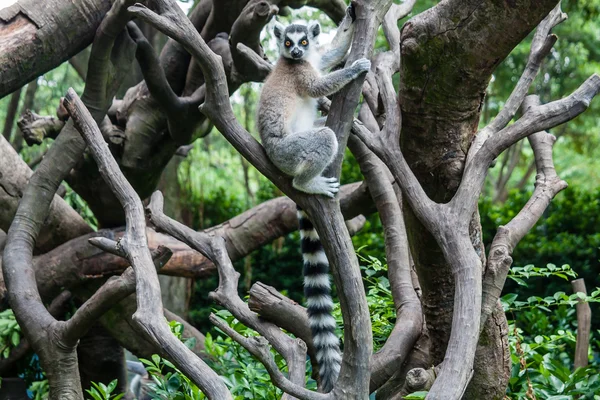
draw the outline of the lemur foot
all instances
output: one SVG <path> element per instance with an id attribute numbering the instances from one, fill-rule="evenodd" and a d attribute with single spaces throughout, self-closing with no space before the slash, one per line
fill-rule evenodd
<path id="1" fill-rule="evenodd" d="M 340 183 L 338 182 L 337 178 L 333 177 L 328 177 L 318 176 L 308 182 L 304 183 L 293 182 L 294 187 L 299 190 L 307 193 L 324 195 L 330 197 L 334 197 L 339 190 Z"/>

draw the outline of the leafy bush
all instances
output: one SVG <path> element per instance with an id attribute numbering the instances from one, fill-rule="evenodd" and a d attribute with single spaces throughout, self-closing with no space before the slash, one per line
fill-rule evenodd
<path id="1" fill-rule="evenodd" d="M 224 334 L 214 337 L 208 332 L 205 343 L 206 353 L 215 361 L 208 361 L 209 365 L 223 380 L 236 400 L 275 400 L 281 398 L 282 392 L 271 383 L 269 375 L 263 365 L 258 361 L 240 345 Z M 151 360 L 141 360 L 145 365 L 148 372 L 153 380 L 151 398 L 159 400 L 199 400 L 205 398 L 194 383 L 182 374 L 173 364 L 157 355 L 153 355 Z M 227 322 L 231 327 L 244 336 L 252 336 L 257 334 L 239 322 L 227 311 L 217 311 L 216 314 Z M 171 321 L 171 328 L 181 339 L 182 325 Z M 285 362 L 282 357 L 273 352 L 276 362 L 280 369 L 285 368 Z M 308 380 L 308 387 L 316 388 L 316 381 Z M 193 343 L 186 342 L 187 347 L 193 347 Z M 308 362 L 306 367 L 311 368 Z"/>
<path id="2" fill-rule="evenodd" d="M 573 357 L 576 341 L 575 328 L 572 324 L 577 321 L 574 306 L 581 300 L 592 303 L 600 301 L 600 289 L 595 289 L 589 297 L 579 293 L 568 295 L 563 292 L 557 292 L 547 297 L 529 296 L 526 301 L 518 301 L 518 294 L 507 294 L 501 298 L 505 311 L 511 315 L 516 315 L 514 320 L 509 322 L 509 343 L 511 350 L 512 369 L 507 392 L 508 398 L 521 399 L 539 399 L 568 400 L 576 398 L 583 399 L 600 399 L 595 393 L 600 392 L 600 361 L 593 357 L 600 349 L 596 340 L 592 340 L 592 361 L 589 366 L 572 371 Z M 557 267 L 551 263 L 545 268 L 540 268 L 530 265 L 523 267 L 513 267 L 509 275 L 511 279 L 523 286 L 529 285 L 524 281 L 536 277 L 557 277 L 568 280 L 568 276 L 573 277 L 576 273 L 567 265 Z"/>
<path id="3" fill-rule="evenodd" d="M 121 399 L 124 395 L 123 393 L 119 394 L 113 394 L 113 393 L 117 386 L 117 380 L 115 379 L 107 385 L 100 383 L 91 382 L 92 387 L 85 391 L 91 396 L 93 400 L 117 400 Z"/>
<path id="4" fill-rule="evenodd" d="M 21 340 L 21 329 L 16 320 L 12 309 L 8 309 L 0 312 L 0 354 L 3 358 L 7 358 L 12 348 L 14 348 L 18 346 Z"/>
<path id="5" fill-rule="evenodd" d="M 49 393 L 49 385 L 47 379 L 43 379 L 45 380 L 36 381 L 32 383 L 28 390 L 29 394 L 33 400 L 44 400 L 48 399 Z"/>
<path id="6" fill-rule="evenodd" d="M 509 326 L 509 343 L 511 350 L 511 358 L 513 365 L 507 395 L 514 399 L 529 399 L 533 398 L 553 400 L 590 399 L 600 399 L 596 394 L 600 392 L 600 377 L 597 364 L 571 371 L 571 352 L 566 351 L 575 344 L 576 338 L 572 331 L 559 329 L 552 333 L 535 336 L 532 341 L 523 336 L 523 331 L 512 322 Z"/>
<path id="7" fill-rule="evenodd" d="M 514 267 L 523 268 L 528 265 L 543 266 L 553 263 L 557 265 L 569 264 L 579 277 L 584 278 L 588 287 L 598 281 L 598 272 L 600 268 L 600 196 L 600 187 L 592 192 L 584 192 L 569 188 L 554 199 L 540 220 L 529 233 L 525 236 L 513 251 Z M 488 248 L 496 232 L 497 226 L 505 224 L 518 213 L 530 197 L 530 193 L 511 192 L 509 199 L 502 205 L 493 204 L 489 198 L 481 198 L 480 208 L 484 242 Z M 572 292 L 569 281 L 564 280 L 533 280 L 528 282 L 526 286 L 519 286 L 519 281 L 511 280 L 506 283 L 505 293 L 518 292 L 523 297 L 535 296 L 548 297 L 557 292 Z M 600 308 L 595 304 L 591 304 L 593 314 L 600 313 Z M 599 319 L 592 321 L 594 329 L 600 329 Z"/>
<path id="8" fill-rule="evenodd" d="M 364 276 L 363 280 L 365 281 L 367 288 L 367 301 L 371 317 L 374 351 L 378 350 L 382 347 L 394 328 L 396 320 L 395 306 L 393 302 L 389 281 L 387 277 L 387 264 L 383 264 L 380 260 L 372 256 L 363 257 L 359 255 Z M 341 312 L 340 314 L 338 326 L 341 326 Z"/>

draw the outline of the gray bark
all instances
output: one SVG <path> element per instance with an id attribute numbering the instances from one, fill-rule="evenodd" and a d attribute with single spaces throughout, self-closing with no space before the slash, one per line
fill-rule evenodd
<path id="1" fill-rule="evenodd" d="M 111 0 L 90 0 L 83 2 L 73 2 L 61 0 L 22 0 L 0 11 L 0 66 L 0 98 L 22 87 L 35 78 L 56 67 L 81 51 L 92 42 L 97 28 L 111 6 Z"/>

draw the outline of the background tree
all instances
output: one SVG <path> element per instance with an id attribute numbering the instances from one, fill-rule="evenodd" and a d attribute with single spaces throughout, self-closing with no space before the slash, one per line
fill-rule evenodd
<path id="1" fill-rule="evenodd" d="M 346 185 L 334 201 L 299 193 L 269 161 L 252 134 L 257 85 L 269 73 L 274 55 L 260 45 L 263 28 L 277 14 L 284 17 L 305 4 L 304 15 L 334 25 L 345 15 L 344 1 L 200 1 L 189 4 L 189 18 L 173 0 L 86 2 L 85 7 L 60 0 L 44 2 L 21 0 L 0 11 L 0 95 L 6 114 L 0 153 L 0 222 L 4 279 L 1 293 L 12 309 L 24 336 L 0 363 L 0 371 L 11 371 L 34 350 L 48 380 L 51 398 L 81 398 L 91 382 L 118 381 L 117 391 L 127 392 L 123 348 L 147 360 L 157 354 L 191 380 L 208 398 L 223 399 L 236 395 L 236 385 L 219 380 L 224 363 L 213 342 L 164 307 L 163 303 L 184 317 L 191 298 L 190 320 L 205 331 L 208 306 L 198 297 L 206 296 L 229 312 L 222 315 L 232 326 L 212 314 L 209 320 L 258 359 L 287 399 L 364 398 L 374 391 L 380 399 L 396 398 L 418 390 L 429 390 L 427 399 L 502 398 L 511 377 L 507 320 L 498 301 L 518 244 L 543 214 L 552 198 L 567 185 L 556 174 L 551 150 L 556 137 L 545 132 L 598 105 L 591 101 L 600 89 L 594 45 L 586 46 L 598 32 L 596 2 L 589 2 L 574 15 L 580 33 L 558 42 L 551 32 L 566 17 L 556 2 L 426 1 L 355 0 L 356 34 L 347 63 L 366 56 L 374 61 L 370 74 L 319 104 L 342 147 L 329 173 L 364 182 Z M 344 359 L 339 381 L 329 395 L 306 390 L 305 354 L 313 351 L 303 309 L 263 282 L 286 290 L 299 302 L 300 273 L 295 238 L 280 239 L 296 228 L 294 202 L 305 208 L 318 229 L 332 266 L 343 325 Z M 509 198 L 509 187 L 524 189 L 537 171 L 535 189 L 494 233 L 499 221 L 484 220 L 493 240 L 486 250 L 477 205 L 481 191 L 497 205 Z M 599 117 L 593 114 L 558 128 L 567 161 L 592 154 L 579 143 L 598 140 L 589 133 Z M 353 244 L 387 260 L 387 269 L 369 258 L 367 296 L 350 235 L 362 229 Z M 184 325 L 183 335 L 196 341 L 191 351 L 175 336 L 161 314 Z M 196 280 L 196 291 L 187 279 L 163 281 L 162 300 L 154 268 L 162 274 Z M 165 195 L 154 194 L 147 210 L 152 229 L 145 226 L 142 203 L 158 186 Z M 594 163 L 576 176 L 589 180 Z M 157 372 L 162 364 L 154 360 L 147 370 Z M 400 29 L 397 23 L 412 12 L 413 16 Z M 249 336 L 239 323 L 261 335 Z M 248 304 L 239 297 L 251 289 Z M 23 149 L 23 141 L 41 146 Z M 341 168 L 347 142 L 350 153 Z M 273 359 L 267 343 L 280 355 Z M 12 133 L 19 113 L 19 132 Z M 521 307 L 514 297 L 507 306 Z M 249 365 L 239 354 L 237 365 Z M 361 93 L 364 100 L 355 119 Z"/>

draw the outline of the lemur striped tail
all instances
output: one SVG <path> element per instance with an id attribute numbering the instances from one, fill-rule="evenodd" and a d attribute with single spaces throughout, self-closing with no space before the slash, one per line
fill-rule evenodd
<path id="1" fill-rule="evenodd" d="M 319 373 L 321 380 L 321 387 L 324 392 L 329 392 L 337 380 L 340 368 L 341 360 L 339 345 L 339 340 L 335 334 L 336 322 L 332 315 L 333 303 L 331 295 L 329 272 L 329 264 L 318 235 L 313 225 L 304 211 L 297 206 L 297 210 L 301 240 L 301 247 L 304 264 L 303 272 L 304 280 L 304 290 L 307 307 L 308 319 L 312 334 L 313 343 L 316 351 L 316 360 L 319 367 Z"/>

